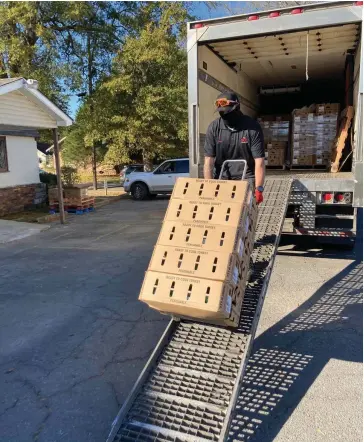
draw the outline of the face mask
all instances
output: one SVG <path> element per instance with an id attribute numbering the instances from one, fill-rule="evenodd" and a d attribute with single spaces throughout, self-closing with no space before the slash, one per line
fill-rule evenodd
<path id="1" fill-rule="evenodd" d="M 219 113 L 221 117 L 228 126 L 235 128 L 239 124 L 241 115 L 240 111 L 237 109 L 226 113 L 224 111 L 220 111 Z"/>

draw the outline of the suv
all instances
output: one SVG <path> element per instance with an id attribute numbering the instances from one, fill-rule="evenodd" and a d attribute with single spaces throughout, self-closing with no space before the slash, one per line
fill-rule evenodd
<path id="1" fill-rule="evenodd" d="M 144 172 L 144 165 L 142 164 L 134 164 L 132 165 L 126 166 L 121 170 L 120 175 L 120 181 L 121 185 L 124 185 L 125 180 L 128 174 L 129 175 L 130 173 L 139 172 Z"/>
<path id="2" fill-rule="evenodd" d="M 157 195 L 158 194 L 168 194 L 172 192 L 175 182 L 178 177 L 189 177 L 189 159 L 174 159 L 165 161 L 152 172 L 132 173 L 127 176 L 124 183 L 124 190 L 131 193 L 134 200 L 143 200 Z"/>

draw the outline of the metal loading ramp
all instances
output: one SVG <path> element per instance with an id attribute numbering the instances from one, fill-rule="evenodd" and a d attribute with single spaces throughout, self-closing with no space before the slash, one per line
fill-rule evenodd
<path id="1" fill-rule="evenodd" d="M 171 321 L 114 422 L 107 442 L 132 441 L 191 442 L 224 441 L 228 439 L 230 421 L 241 386 L 271 274 L 285 216 L 292 182 L 290 179 L 267 179 L 264 194 L 265 201 L 260 206 L 252 260 L 251 275 L 246 289 L 240 321 L 238 328 L 232 329 L 185 321 Z"/>

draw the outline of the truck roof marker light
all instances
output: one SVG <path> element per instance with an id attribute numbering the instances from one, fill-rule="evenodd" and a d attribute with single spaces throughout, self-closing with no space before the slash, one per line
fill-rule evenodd
<path id="1" fill-rule="evenodd" d="M 259 19 L 259 16 L 257 15 L 253 15 L 248 17 L 248 21 L 254 21 Z"/>
<path id="2" fill-rule="evenodd" d="M 280 12 L 276 11 L 277 12 L 272 12 L 269 14 L 269 18 L 275 18 L 280 16 Z"/>
<path id="3" fill-rule="evenodd" d="M 296 15 L 294 14 L 299 14 L 303 13 L 303 9 L 301 8 L 296 8 L 292 10 L 291 13 L 291 14 Z"/>
<path id="4" fill-rule="evenodd" d="M 363 6 L 363 1 L 357 1 L 353 4 L 356 6 Z"/>
<path id="5" fill-rule="evenodd" d="M 204 27 L 204 24 L 202 23 L 196 23 L 191 25 L 191 29 L 198 29 Z"/>

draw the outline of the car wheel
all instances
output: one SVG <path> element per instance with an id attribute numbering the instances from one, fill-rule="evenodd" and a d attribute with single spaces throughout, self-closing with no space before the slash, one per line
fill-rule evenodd
<path id="1" fill-rule="evenodd" d="M 146 184 L 142 183 L 134 183 L 131 189 L 131 194 L 133 199 L 136 200 L 144 200 L 148 198 L 150 194 L 149 195 L 149 190 Z"/>

